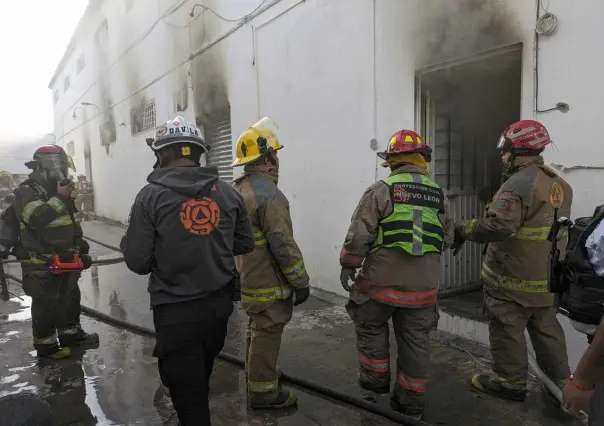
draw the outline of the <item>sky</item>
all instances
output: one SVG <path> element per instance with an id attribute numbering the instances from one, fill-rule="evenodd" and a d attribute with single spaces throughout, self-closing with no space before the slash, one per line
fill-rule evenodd
<path id="1" fill-rule="evenodd" d="M 53 131 L 53 112 L 52 95 L 47 86 L 88 3 L 88 0 L 0 0 L 0 50 L 2 57 L 0 71 L 0 150 L 21 141 L 31 139 Z"/>

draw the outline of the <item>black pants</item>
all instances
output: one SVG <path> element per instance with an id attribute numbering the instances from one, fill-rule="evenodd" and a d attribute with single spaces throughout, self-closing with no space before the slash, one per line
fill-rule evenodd
<path id="1" fill-rule="evenodd" d="M 61 344 L 67 344 L 81 336 L 83 332 L 80 325 L 81 295 L 78 283 L 80 273 L 69 273 L 58 275 L 51 275 L 46 268 L 42 269 L 38 267 L 24 265 L 22 269 L 23 277 L 23 288 L 25 293 L 32 298 L 31 312 L 32 316 L 32 327 L 34 339 L 34 346 L 40 354 L 49 354 L 58 350 L 57 333 Z"/>
<path id="2" fill-rule="evenodd" d="M 154 355 L 158 358 L 159 371 L 162 382 L 168 389 L 181 426 L 211 426 L 209 407 L 209 383 L 215 359 L 222 349 L 226 335 L 228 320 L 233 311 L 230 292 L 222 291 L 208 297 L 192 301 L 161 305 L 154 308 L 153 313 L 157 339 Z"/>

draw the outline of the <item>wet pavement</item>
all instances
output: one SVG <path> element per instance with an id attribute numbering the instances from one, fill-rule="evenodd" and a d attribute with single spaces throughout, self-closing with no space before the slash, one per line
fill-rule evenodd
<path id="1" fill-rule="evenodd" d="M 152 356 L 153 340 L 116 329 L 88 318 L 83 319 L 84 327 L 101 335 L 101 347 L 77 354 L 74 359 L 45 364 L 37 360 L 32 347 L 27 297 L 23 303 L 14 297 L 10 302 L 0 302 L 0 396 L 22 392 L 38 392 L 55 408 L 62 425 L 76 424 L 91 425 L 177 424 L 171 405 L 160 384 L 155 360 Z M 545 402 L 538 383 L 532 381 L 529 399 L 523 404 L 503 401 L 470 391 L 469 379 L 474 372 L 488 372 L 488 352 L 485 347 L 440 331 L 433 339 L 434 363 L 425 420 L 436 425 L 561 425 L 574 423 L 562 417 L 559 410 Z M 320 383 L 349 394 L 371 399 L 387 407 L 387 398 L 360 392 L 356 384 L 357 366 L 354 330 L 343 306 L 343 299 L 319 294 L 297 309 L 285 333 L 280 360 L 281 368 L 289 374 Z M 246 406 L 245 379 L 242 370 L 230 364 L 218 362 L 213 376 L 211 405 L 214 425 L 349 425 L 375 426 L 395 424 L 378 416 L 301 389 L 296 389 L 300 398 L 299 408 L 281 412 L 250 411 Z M 82 276 L 82 304 L 117 318 L 152 328 L 147 291 L 147 278 L 134 275 L 122 264 L 92 267 Z M 246 318 L 242 311 L 236 310 L 231 319 L 225 352 L 238 356 L 243 354 Z M 113 245 L 118 245 L 122 230 L 97 222 L 84 223 L 84 234 Z M 100 258 L 115 258 L 115 253 L 92 243 L 92 254 Z M 441 318 L 444 329 L 454 319 Z M 16 284 L 11 284 L 11 291 L 20 292 Z M 445 314 L 452 318 L 460 312 Z"/>

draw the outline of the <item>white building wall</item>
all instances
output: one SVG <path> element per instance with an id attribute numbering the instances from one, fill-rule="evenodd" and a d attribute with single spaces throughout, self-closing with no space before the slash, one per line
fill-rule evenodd
<path id="1" fill-rule="evenodd" d="M 272 116 L 281 127 L 282 142 L 280 187 L 290 199 L 296 235 L 305 255 L 314 286 L 339 293 L 337 259 L 353 209 L 364 190 L 387 171 L 379 167 L 369 141 L 376 137 L 381 151 L 392 132 L 415 124 L 415 70 L 505 44 L 523 42 L 522 118 L 538 118 L 550 129 L 558 150 L 547 150 L 546 160 L 566 167 L 581 166 L 600 167 L 603 147 L 599 142 L 598 117 L 602 116 L 601 89 L 595 83 L 604 70 L 604 62 L 592 49 L 603 31 L 597 19 L 604 5 L 596 0 L 585 0 L 578 5 L 560 0 L 549 0 L 549 10 L 558 16 L 558 31 L 551 37 L 541 37 L 539 60 L 539 108 L 550 108 L 561 101 L 570 103 L 570 113 L 551 112 L 542 114 L 534 113 L 533 53 L 536 1 L 510 0 L 496 2 L 421 0 L 296 0 L 266 1 L 267 11 L 245 23 L 223 22 L 207 11 L 184 29 L 173 28 L 188 23 L 192 0 L 170 16 L 153 25 L 175 0 L 138 1 L 127 15 L 122 1 L 104 0 L 101 7 L 109 22 L 109 49 L 111 61 L 120 60 L 108 71 L 118 139 L 107 151 L 99 143 L 98 117 L 85 126 L 77 126 L 83 112 L 94 118 L 95 107 L 76 109 L 77 121 L 71 120 L 72 107 L 81 101 L 101 103 L 92 55 L 87 55 L 86 71 L 76 78 L 73 71 L 78 50 L 93 51 L 93 34 L 102 19 L 94 14 L 63 73 L 72 70 L 72 88 L 55 105 L 57 136 L 65 132 L 65 141 L 88 137 L 92 140 L 93 171 L 97 214 L 123 221 L 154 160 L 144 141 L 152 132 L 131 137 L 129 109 L 143 95 L 155 98 L 158 123 L 175 115 L 170 95 L 191 71 L 189 108 L 183 113 L 189 120 L 230 104 L 233 138 L 264 115 Z M 596 204 L 604 202 L 604 191 L 597 186 L 602 170 L 572 170 L 563 173 L 575 189 L 574 216 L 589 214 Z M 237 18 L 252 11 L 259 2 L 244 0 L 216 0 L 203 2 L 225 18 Z M 148 36 L 124 55 L 130 44 L 153 26 Z M 205 51 L 189 63 L 175 66 L 200 49 Z M 78 165 L 82 162 L 83 154 L 75 154 Z M 494 146 L 497 141 L 483 141 Z"/>

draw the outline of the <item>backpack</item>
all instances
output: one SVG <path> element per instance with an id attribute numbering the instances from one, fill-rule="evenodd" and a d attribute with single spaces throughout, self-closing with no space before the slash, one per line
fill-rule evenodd
<path id="1" fill-rule="evenodd" d="M 15 208 L 13 203 L 4 210 L 0 216 L 0 251 L 6 251 L 13 250 L 20 246 L 21 238 L 20 220 L 17 216 Z M 43 196 L 46 201 L 48 198 L 48 194 L 40 185 L 32 181 L 28 180 L 21 185 L 27 185 Z"/>
<path id="2" fill-rule="evenodd" d="M 18 246 L 20 242 L 20 224 L 13 204 L 8 207 L 4 210 L 0 216 L 0 244 L 5 250 L 9 250 Z"/>
<path id="3" fill-rule="evenodd" d="M 597 275 L 589 260 L 589 255 L 585 246 L 587 239 L 604 218 L 604 205 L 597 207 L 591 217 L 584 217 L 576 219 L 574 223 L 568 227 L 568 243 L 565 253 L 564 259 L 561 264 L 561 272 L 562 290 L 558 295 L 559 311 L 571 319 L 584 324 L 599 325 L 604 314 L 604 278 Z"/>

